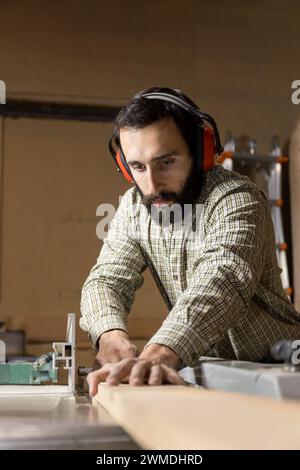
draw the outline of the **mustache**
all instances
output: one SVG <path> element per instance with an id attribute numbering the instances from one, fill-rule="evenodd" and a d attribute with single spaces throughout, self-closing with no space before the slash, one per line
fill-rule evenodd
<path id="1" fill-rule="evenodd" d="M 176 202 L 178 198 L 178 195 L 174 192 L 162 192 L 158 194 L 146 195 L 148 196 L 143 195 L 142 198 L 142 202 L 146 205 L 150 205 L 157 200 L 167 201 L 170 200 Z"/>

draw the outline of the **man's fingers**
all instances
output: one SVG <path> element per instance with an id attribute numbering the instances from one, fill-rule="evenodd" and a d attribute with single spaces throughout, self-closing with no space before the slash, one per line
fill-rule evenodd
<path id="1" fill-rule="evenodd" d="M 163 383 L 168 383 L 176 385 L 184 385 L 185 383 L 176 370 L 164 364 L 153 364 L 152 362 L 145 360 L 140 360 L 136 358 L 126 358 L 117 363 L 108 363 L 101 368 L 88 374 L 87 379 L 89 386 L 89 392 L 91 396 L 96 395 L 99 382 L 104 381 L 110 386 L 114 386 L 119 385 L 119 383 L 129 378 L 129 384 L 132 386 L 138 386 L 143 385 L 146 381 L 150 385 L 160 385 Z"/>
<path id="2" fill-rule="evenodd" d="M 159 364 L 155 365 L 152 365 L 149 376 L 148 383 L 150 385 L 161 385 L 163 381 L 164 372 Z"/>
<path id="3" fill-rule="evenodd" d="M 149 373 L 151 367 L 151 363 L 149 361 L 139 360 L 132 368 L 129 379 L 129 384 L 132 386 L 136 386 L 143 385 L 145 380 L 146 375 Z"/>
<path id="4" fill-rule="evenodd" d="M 119 383 L 128 378 L 133 367 L 136 362 L 136 359 L 132 358 L 130 359 L 126 358 L 128 359 L 124 359 L 117 364 L 113 364 L 111 367 L 109 374 L 107 375 L 106 382 L 107 384 L 112 386 L 115 385 L 119 385 Z"/>
<path id="5" fill-rule="evenodd" d="M 98 384 L 105 381 L 109 385 L 117 385 L 123 380 L 128 377 L 133 366 L 136 360 L 134 359 L 124 359 L 116 363 L 109 363 L 105 364 L 102 368 L 91 372 L 87 377 L 87 381 L 89 386 L 89 393 L 91 396 L 95 396 L 97 392 Z"/>
<path id="6" fill-rule="evenodd" d="M 110 364 L 107 364 L 100 369 L 93 371 L 87 375 L 86 379 L 89 386 L 89 394 L 92 396 L 96 395 L 97 391 L 98 384 L 102 381 L 104 381 L 109 373 L 110 369 Z"/>
<path id="7" fill-rule="evenodd" d="M 166 382 L 175 385 L 185 385 L 185 383 L 181 376 L 180 376 L 176 370 L 164 364 L 161 364 L 161 368 L 163 369 L 164 373 L 164 377 Z"/>

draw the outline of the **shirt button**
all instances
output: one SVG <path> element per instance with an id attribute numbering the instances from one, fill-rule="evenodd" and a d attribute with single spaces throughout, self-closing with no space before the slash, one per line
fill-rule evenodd
<path id="1" fill-rule="evenodd" d="M 173 275 L 173 279 L 176 280 L 178 280 L 178 275 Z"/>

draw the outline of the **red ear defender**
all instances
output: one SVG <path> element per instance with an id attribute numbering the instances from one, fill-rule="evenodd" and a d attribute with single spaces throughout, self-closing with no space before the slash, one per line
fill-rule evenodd
<path id="1" fill-rule="evenodd" d="M 210 127 L 206 127 L 204 128 L 203 137 L 203 171 L 205 172 L 213 168 L 215 163 L 215 146 L 214 135 L 213 131 Z"/>
<path id="2" fill-rule="evenodd" d="M 157 91 L 149 92 L 145 91 L 138 94 L 133 98 L 143 98 L 166 101 L 181 108 L 187 112 L 199 118 L 199 122 L 196 130 L 196 136 L 197 154 L 196 159 L 197 169 L 201 172 L 206 172 L 213 168 L 215 163 L 215 154 L 221 155 L 223 150 L 218 129 L 215 120 L 209 115 L 203 112 L 186 97 L 178 96 L 179 91 L 166 88 L 158 88 Z M 131 183 L 135 182 L 132 176 L 130 169 L 120 146 L 118 132 L 115 130 L 109 141 L 109 149 L 111 154 L 118 166 L 118 171 L 121 171 L 126 180 Z M 204 127 L 203 123 L 205 120 L 211 127 Z M 116 152 L 115 147 L 120 147 Z"/>
<path id="3" fill-rule="evenodd" d="M 116 153 L 116 161 L 120 170 L 126 179 L 129 183 L 133 183 L 134 181 L 131 175 L 127 169 L 126 166 L 128 166 L 124 164 L 124 156 L 122 159 L 122 153 L 119 148 Z"/>

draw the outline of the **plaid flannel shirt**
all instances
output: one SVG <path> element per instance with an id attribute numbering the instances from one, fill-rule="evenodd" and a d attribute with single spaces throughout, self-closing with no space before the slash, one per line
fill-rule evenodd
<path id="1" fill-rule="evenodd" d="M 167 346 L 177 353 L 185 365 L 194 366 L 201 355 L 215 356 L 231 359 L 257 361 L 268 355 L 271 345 L 280 340 L 300 338 L 300 315 L 289 300 L 282 286 L 275 248 L 274 231 L 268 201 L 262 192 L 246 177 L 217 166 L 204 175 L 202 192 L 197 202 L 193 207 L 191 221 L 196 222 L 196 231 L 193 223 L 181 223 L 182 219 L 175 219 L 173 223 L 165 224 L 150 216 L 135 187 L 128 190 L 123 197 L 113 220 L 96 264 L 84 284 L 82 292 L 80 327 L 87 331 L 95 344 L 102 333 L 114 329 L 127 330 L 127 318 L 134 300 L 135 293 L 143 284 L 143 272 L 150 263 L 157 274 L 155 280 L 169 301 L 169 313 L 159 329 L 147 344 L 155 343 Z"/>

